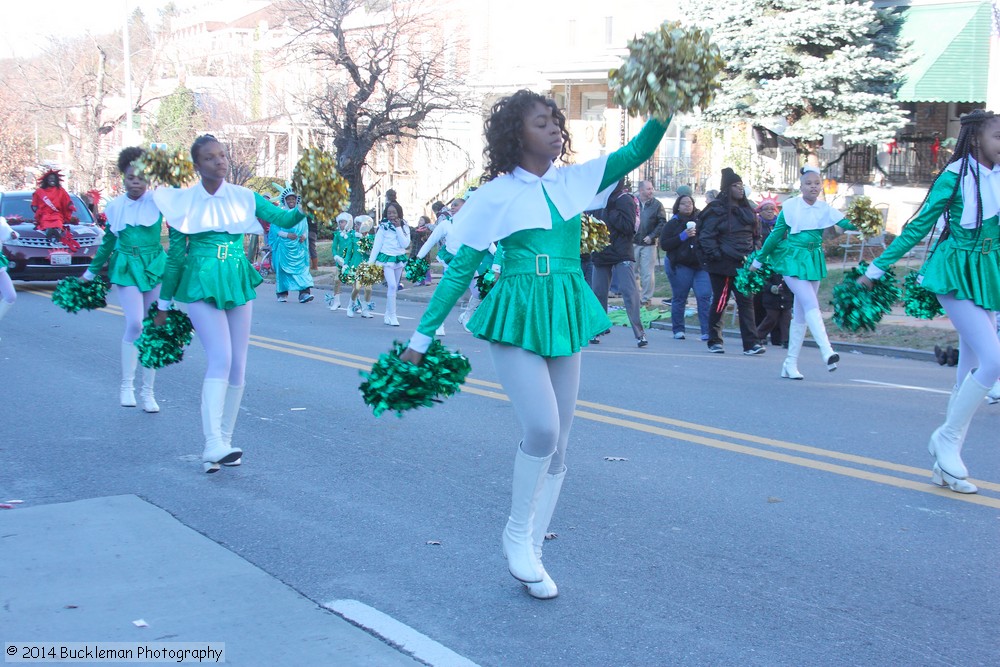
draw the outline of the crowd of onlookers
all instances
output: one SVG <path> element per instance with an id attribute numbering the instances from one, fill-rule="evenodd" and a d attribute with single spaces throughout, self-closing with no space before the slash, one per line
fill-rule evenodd
<path id="1" fill-rule="evenodd" d="M 759 294 L 742 294 L 734 285 L 736 273 L 750 253 L 758 249 L 774 225 L 781 205 L 771 197 L 753 204 L 739 175 L 729 168 L 723 170 L 719 190 L 705 191 L 700 207 L 692 189 L 679 187 L 669 209 L 656 197 L 653 182 L 641 180 L 633 191 L 623 179 L 612 192 L 605 208 L 587 212 L 607 224 L 611 242 L 605 249 L 580 257 L 585 276 L 601 303 L 607 308 L 609 296 L 621 298 L 639 348 L 648 345 L 642 309 L 653 309 L 657 265 L 661 263 L 670 285 L 670 298 L 661 300 L 668 307 L 673 338 L 681 340 L 687 337 L 688 300 L 693 291 L 699 336 L 712 353 L 723 353 L 722 323 L 730 300 L 735 300 L 735 314 L 745 355 L 763 354 L 768 338 L 773 346 L 787 344 L 793 297 L 778 275 L 770 278 Z M 448 254 L 443 250 L 451 220 L 474 189 L 447 203 L 439 201 L 432 205 L 431 215 L 420 215 L 413 224 L 404 221 L 409 233 L 408 258 L 422 257 L 447 267 Z M 347 216 L 356 236 L 374 235 L 379 224 L 373 215 Z M 309 268 L 314 271 L 318 268 L 317 226 L 310 221 L 308 237 Z M 402 209 L 393 190 L 388 190 L 380 218 L 385 221 L 387 210 L 393 206 L 402 220 Z M 433 285 L 431 270 L 413 284 Z M 468 301 L 474 301 L 473 289 Z"/>

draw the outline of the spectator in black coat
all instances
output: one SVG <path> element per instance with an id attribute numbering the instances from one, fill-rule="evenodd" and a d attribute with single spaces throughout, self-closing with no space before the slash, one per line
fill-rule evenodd
<path id="1" fill-rule="evenodd" d="M 671 305 L 671 325 L 674 339 L 685 339 L 685 324 L 684 315 L 689 294 L 693 287 L 695 293 L 702 340 L 708 341 L 712 294 L 711 281 L 701 259 L 697 245 L 697 219 L 699 214 L 691 194 L 681 194 L 673 204 L 673 216 L 664 224 L 659 240 L 660 246 L 666 253 L 664 268 L 671 285 L 672 294 Z"/>
<path id="2" fill-rule="evenodd" d="M 617 284 L 621 289 L 626 311 L 639 347 L 645 347 L 648 343 L 640 317 L 640 301 L 634 271 L 633 239 L 638 227 L 638 210 L 635 199 L 627 188 L 623 178 L 609 197 L 602 219 L 608 227 L 612 242 L 602 250 L 591 255 L 591 260 L 594 266 L 592 287 L 602 305 L 606 310 L 610 285 L 613 274 Z M 592 343 L 600 341 L 595 338 Z"/>
<path id="3" fill-rule="evenodd" d="M 760 228 L 754 210 L 747 200 L 741 178 L 730 167 L 722 170 L 720 195 L 699 215 L 698 234 L 699 247 L 711 280 L 713 295 L 708 346 L 710 352 L 723 354 L 722 318 L 730 297 L 735 296 L 744 354 L 751 355 L 763 354 L 765 350 L 757 338 L 752 297 L 735 290 L 734 281 L 737 270 L 742 266 L 747 256 L 761 245 Z"/>

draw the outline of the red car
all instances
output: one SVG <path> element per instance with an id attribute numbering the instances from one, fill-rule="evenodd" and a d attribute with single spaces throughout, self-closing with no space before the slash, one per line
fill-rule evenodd
<path id="1" fill-rule="evenodd" d="M 20 237 L 3 243 L 3 252 L 10 262 L 8 273 L 11 279 L 28 281 L 35 280 L 58 280 L 65 277 L 82 275 L 97 251 L 102 238 L 102 231 L 97 227 L 89 209 L 77 195 L 69 195 L 76 210 L 74 216 L 78 223 L 68 226 L 72 234 L 81 247 L 75 253 L 61 243 L 54 243 L 34 227 L 34 214 L 30 205 L 33 191 L 0 192 L 0 214 Z"/>

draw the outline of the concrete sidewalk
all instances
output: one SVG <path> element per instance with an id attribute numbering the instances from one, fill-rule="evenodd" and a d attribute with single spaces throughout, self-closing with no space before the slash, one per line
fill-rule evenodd
<path id="1" fill-rule="evenodd" d="M 49 642 L 128 643 L 187 642 L 225 644 L 225 663 L 235 665 L 266 665 L 411 666 L 424 664 L 308 599 L 261 570 L 182 523 L 163 510 L 131 495 L 0 511 L 0 545 L 4 563 L 0 573 L 0 642 Z M 137 627 L 132 621 L 144 620 L 149 627 Z"/>

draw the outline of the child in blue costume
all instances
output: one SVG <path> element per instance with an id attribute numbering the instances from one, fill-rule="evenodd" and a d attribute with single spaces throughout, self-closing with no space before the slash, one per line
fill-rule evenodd
<path id="1" fill-rule="evenodd" d="M 945 224 L 941 237 L 921 269 L 921 286 L 935 294 L 959 334 L 959 360 L 956 382 L 949 401 L 945 422 L 932 433 L 928 449 L 935 461 L 932 471 L 932 482 L 960 493 L 977 493 L 977 487 L 967 479 L 968 471 L 961 457 L 965 436 L 974 414 L 1000 375 L 1000 341 L 993 312 L 1000 311 L 1000 117 L 989 111 L 977 110 L 960 117 L 961 128 L 951 162 L 936 179 L 917 213 L 879 258 L 875 259 L 859 282 L 868 286 L 924 238 L 943 216 Z"/>
<path id="2" fill-rule="evenodd" d="M 558 499 L 566 471 L 564 460 L 578 392 L 582 349 L 592 337 L 610 328 L 610 321 L 585 281 L 580 262 L 581 212 L 603 207 L 614 185 L 653 154 L 667 127 L 657 120 L 650 120 L 635 139 L 616 153 L 581 164 L 556 167 L 554 163 L 570 151 L 565 117 L 554 101 L 524 89 L 496 103 L 485 125 L 488 180 L 455 216 L 454 226 L 448 236 L 448 250 L 455 254 L 402 358 L 419 364 L 436 330 L 467 287 L 491 244 L 503 241 L 504 271 L 467 325 L 476 337 L 489 341 L 495 368 L 520 420 L 524 436 L 515 455 L 510 516 L 501 538 L 510 573 L 527 586 L 530 595 L 543 599 L 556 597 L 558 589 L 541 564 L 541 545 Z"/>

